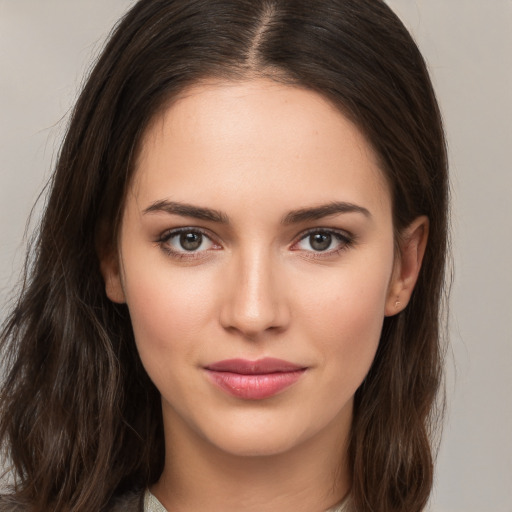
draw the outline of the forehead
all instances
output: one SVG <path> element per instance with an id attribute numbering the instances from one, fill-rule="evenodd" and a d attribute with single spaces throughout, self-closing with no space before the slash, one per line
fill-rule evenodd
<path id="1" fill-rule="evenodd" d="M 249 81 L 204 83 L 186 89 L 156 116 L 144 135 L 138 157 L 132 190 L 141 200 L 157 200 L 167 195 L 184 195 L 200 201 L 217 201 L 231 197 L 234 193 L 259 202 L 274 201 L 280 194 L 283 204 L 288 198 L 304 203 L 338 200 L 367 201 L 369 196 L 387 209 L 390 201 L 388 186 L 373 150 L 357 127 L 326 99 L 317 93 L 303 88 L 277 83 L 267 79 Z"/>

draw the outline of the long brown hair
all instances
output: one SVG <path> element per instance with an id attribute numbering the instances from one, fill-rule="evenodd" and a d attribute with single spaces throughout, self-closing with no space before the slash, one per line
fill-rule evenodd
<path id="1" fill-rule="evenodd" d="M 119 22 L 91 73 L 75 107 L 50 186 L 50 192 L 38 237 L 29 252 L 24 283 L 18 301 L 0 332 L 5 371 L 0 398 L 0 439 L 15 479 L 13 498 L 33 511 L 78 512 L 105 510 L 110 499 L 128 490 L 143 488 L 157 480 L 163 468 L 164 444 L 159 394 L 138 359 L 127 308 L 106 299 L 97 252 L 115 246 L 125 191 L 130 181 L 139 142 L 148 124 L 176 93 L 206 77 L 235 79 L 261 75 L 311 89 L 328 98 L 356 123 L 379 157 L 392 192 L 394 224 L 397 235 L 416 217 L 426 214 L 430 221 L 429 241 L 418 283 L 406 310 L 385 320 L 379 348 L 371 370 L 356 395 L 349 455 L 352 474 L 352 499 L 357 512 L 419 512 L 428 500 L 433 478 L 432 437 L 437 418 L 435 404 L 441 377 L 442 306 L 447 239 L 447 161 L 441 118 L 426 66 L 410 34 L 382 0 L 140 0 Z"/>

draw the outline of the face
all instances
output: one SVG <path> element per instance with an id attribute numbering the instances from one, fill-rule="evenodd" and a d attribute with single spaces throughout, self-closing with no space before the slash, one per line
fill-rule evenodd
<path id="1" fill-rule="evenodd" d="M 357 128 L 317 93 L 264 80 L 243 82 L 202 84 L 187 90 L 147 129 L 124 210 L 117 257 L 101 263 L 110 299 L 128 304 L 140 358 L 162 397 L 165 428 L 179 435 L 195 436 L 211 446 L 235 455 L 279 454 L 317 438 L 335 442 L 349 429 L 354 394 L 370 368 L 378 345 L 384 316 L 405 305 L 408 295 L 404 271 L 395 258 L 390 192 L 371 148 Z"/>

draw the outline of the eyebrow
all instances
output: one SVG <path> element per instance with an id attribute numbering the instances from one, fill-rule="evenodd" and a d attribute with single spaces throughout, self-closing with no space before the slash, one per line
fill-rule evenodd
<path id="1" fill-rule="evenodd" d="M 367 208 L 347 202 L 330 202 L 330 203 L 314 207 L 295 210 L 290 212 L 284 216 L 282 223 L 286 225 L 308 221 L 321 219 L 325 217 L 342 213 L 359 213 L 369 218 L 373 217 Z"/>
<path id="2" fill-rule="evenodd" d="M 369 218 L 373 217 L 367 208 L 347 202 L 331 202 L 322 205 L 290 211 L 282 218 L 281 223 L 287 225 L 308 221 L 321 219 L 325 217 L 342 213 L 359 213 Z M 225 213 L 218 210 L 172 201 L 164 200 L 160 200 L 153 203 L 142 212 L 144 214 L 164 212 L 165 213 L 204 220 L 222 224 L 229 224 L 229 218 Z"/>
<path id="3" fill-rule="evenodd" d="M 144 214 L 162 212 L 181 216 L 190 217 L 202 220 L 210 221 L 223 224 L 228 224 L 229 222 L 228 216 L 224 213 L 217 210 L 176 202 L 165 200 L 161 200 L 155 202 L 143 211 Z"/>

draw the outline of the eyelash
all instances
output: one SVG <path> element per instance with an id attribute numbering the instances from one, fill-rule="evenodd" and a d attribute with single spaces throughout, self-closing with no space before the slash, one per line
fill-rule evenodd
<path id="1" fill-rule="evenodd" d="M 355 242 L 356 240 L 355 236 L 345 231 L 324 228 L 312 228 L 301 234 L 297 241 L 293 243 L 292 247 L 295 246 L 312 235 L 319 234 L 332 236 L 341 245 L 337 248 L 323 251 L 305 251 L 304 257 L 315 259 L 327 258 L 338 255 L 344 251 L 349 249 Z M 294 250 L 301 250 L 299 249 L 291 249 Z"/>
<path id="2" fill-rule="evenodd" d="M 305 240 L 312 235 L 319 234 L 332 236 L 340 244 L 339 248 L 322 251 L 304 251 L 305 258 L 320 259 L 335 256 L 348 249 L 353 245 L 356 239 L 355 236 L 345 231 L 332 229 L 312 228 L 300 234 L 298 238 L 292 243 L 291 250 L 298 251 L 302 249 L 294 249 L 299 243 Z M 200 228 L 194 227 L 185 227 L 169 230 L 163 233 L 156 242 L 167 255 L 178 260 L 191 260 L 204 257 L 203 253 L 209 250 L 197 251 L 178 251 L 171 248 L 169 244 L 170 240 L 184 233 L 195 234 L 199 234 L 210 241 L 210 243 L 217 247 L 212 250 L 219 250 L 221 246 L 210 233 Z"/>
<path id="3" fill-rule="evenodd" d="M 200 228 L 194 227 L 186 227 L 182 228 L 178 228 L 166 231 L 159 238 L 157 242 L 162 250 L 169 256 L 175 259 L 182 260 L 191 260 L 203 257 L 203 251 L 178 251 L 171 248 L 169 244 L 170 240 L 184 233 L 199 234 L 210 241 L 211 243 L 220 247 L 220 245 L 216 242 L 211 234 Z"/>

